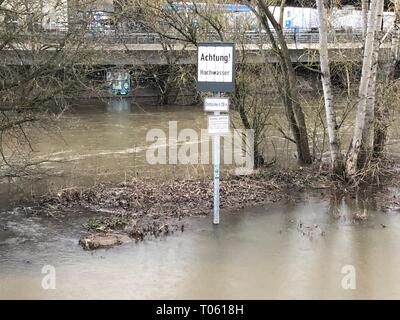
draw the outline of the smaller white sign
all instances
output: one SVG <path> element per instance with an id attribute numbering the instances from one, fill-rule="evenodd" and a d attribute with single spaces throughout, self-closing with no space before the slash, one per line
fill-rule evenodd
<path id="1" fill-rule="evenodd" d="M 205 111 L 214 112 L 228 112 L 229 110 L 229 99 L 227 98 L 205 98 L 204 105 L 204 109 Z"/>
<path id="2" fill-rule="evenodd" d="M 229 132 L 229 116 L 227 115 L 222 115 L 220 116 L 209 116 L 208 119 L 208 134 L 212 135 L 216 134 L 221 135 L 230 133 Z"/>

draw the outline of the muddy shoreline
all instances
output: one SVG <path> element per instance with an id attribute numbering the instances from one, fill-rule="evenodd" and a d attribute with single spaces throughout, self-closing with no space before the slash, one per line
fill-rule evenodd
<path id="1" fill-rule="evenodd" d="M 188 219 L 193 216 L 206 216 L 212 213 L 212 179 L 175 180 L 159 183 L 153 180 L 134 179 L 117 185 L 102 184 L 86 189 L 67 189 L 56 194 L 43 196 L 34 205 L 17 208 L 29 215 L 40 215 L 55 218 L 89 212 L 91 217 L 82 225 L 82 233 L 79 243 L 85 251 L 111 247 L 133 241 L 142 241 L 151 237 L 162 237 L 177 232 L 183 232 Z M 373 191 L 365 190 L 359 193 L 349 193 L 348 187 L 341 182 L 332 180 L 328 172 L 316 167 L 309 167 L 284 171 L 277 169 L 265 169 L 248 176 L 227 175 L 221 178 L 221 214 L 229 214 L 237 212 L 241 209 L 260 206 L 281 201 L 292 201 L 300 192 L 312 192 L 323 198 L 333 197 L 338 198 L 345 197 L 356 198 L 361 203 L 374 201 L 375 205 L 383 210 L 400 211 L 400 204 L 398 170 L 391 170 L 390 174 L 383 177 L 385 182 Z"/>

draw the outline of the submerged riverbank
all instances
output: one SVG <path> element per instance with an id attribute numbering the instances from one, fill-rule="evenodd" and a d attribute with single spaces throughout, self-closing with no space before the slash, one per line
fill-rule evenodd
<path id="1" fill-rule="evenodd" d="M 15 299 L 96 299 L 266 299 L 286 299 L 290 298 L 325 299 L 339 298 L 346 299 L 378 298 L 383 299 L 400 298 L 400 285 L 396 279 L 400 263 L 399 256 L 392 253 L 400 251 L 400 214 L 394 210 L 382 211 L 372 198 L 355 198 L 350 194 L 339 197 L 332 194 L 330 188 L 298 191 L 295 186 L 290 196 L 279 201 L 233 212 L 225 210 L 221 215 L 221 225 L 213 226 L 210 216 L 197 216 L 182 218 L 181 223 L 185 224 L 185 231 L 158 237 L 150 236 L 144 241 L 127 243 L 109 250 L 102 249 L 91 251 L 84 250 L 77 244 L 83 233 L 88 232 L 82 227 L 91 219 L 110 213 L 94 212 L 84 208 L 65 207 L 65 213 L 55 210 L 40 214 L 28 209 L 0 214 L 0 298 Z M 357 273 L 356 290 L 344 290 L 342 286 L 343 267 L 353 265 Z M 45 275 L 41 272 L 44 266 L 54 266 L 57 278 L 56 290 L 44 290 L 41 284 Z M 95 234 L 105 234 L 99 231 Z"/>
<path id="2" fill-rule="evenodd" d="M 89 188 L 71 188 L 42 197 L 31 206 L 22 206 L 15 209 L 24 212 L 28 215 L 38 215 L 62 220 L 63 216 L 90 212 L 90 217 L 83 223 L 79 244 L 86 250 L 111 247 L 133 241 L 142 241 L 149 238 L 169 235 L 175 232 L 184 232 L 188 217 L 211 215 L 212 209 L 212 179 L 167 180 L 162 183 L 144 179 L 134 179 L 130 181 L 118 184 L 102 184 Z M 225 175 L 221 181 L 221 206 L 222 214 L 232 214 L 244 208 L 258 207 L 270 203 L 291 201 L 299 194 L 305 192 L 317 194 L 321 199 L 338 201 L 347 197 L 356 204 L 352 219 L 361 221 L 368 219 L 364 208 L 371 207 L 394 211 L 400 210 L 400 202 L 398 180 L 398 171 L 393 168 L 385 175 L 382 185 L 372 188 L 364 188 L 356 192 L 353 188 L 349 194 L 350 186 L 338 181 L 333 181 L 328 172 L 314 166 L 283 171 L 277 169 L 265 168 L 249 176 Z"/>

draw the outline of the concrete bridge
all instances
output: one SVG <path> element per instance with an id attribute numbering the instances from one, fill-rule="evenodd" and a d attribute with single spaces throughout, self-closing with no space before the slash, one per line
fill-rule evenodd
<path id="1" fill-rule="evenodd" d="M 177 64 L 188 65 L 197 63 L 196 47 L 175 40 L 167 50 L 158 35 L 145 33 L 121 34 L 113 32 L 107 33 L 96 33 L 86 36 L 87 46 L 83 50 L 93 54 L 92 63 L 98 65 L 133 65 L 137 66 L 148 65 L 160 65 Z M 237 56 L 240 63 L 243 52 L 247 53 L 245 63 L 277 63 L 277 58 L 266 34 L 254 33 L 248 33 L 238 41 L 232 37 L 229 41 L 236 42 Z M 285 33 L 291 58 L 293 63 L 318 63 L 319 57 L 318 32 L 289 32 Z M 329 45 L 331 61 L 348 61 L 361 60 L 362 50 L 361 33 L 339 33 L 329 34 Z M 32 45 L 27 39 L 26 42 L 0 51 L 0 63 L 10 65 L 32 64 L 34 54 L 31 54 Z M 55 49 L 50 47 L 54 43 L 64 35 L 55 33 L 44 37 L 43 44 L 51 44 L 49 49 L 41 51 L 39 56 L 34 57 L 36 63 L 42 60 L 44 64 Z M 381 44 L 380 59 L 384 60 L 389 59 L 391 43 L 389 37 Z M 209 35 L 212 40 L 216 35 Z"/>

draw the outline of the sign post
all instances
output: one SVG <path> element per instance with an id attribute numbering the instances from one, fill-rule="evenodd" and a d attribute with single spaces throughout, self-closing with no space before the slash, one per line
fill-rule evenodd
<path id="1" fill-rule="evenodd" d="M 220 146 L 220 137 L 217 133 L 216 135 L 213 135 L 213 175 L 214 179 L 213 184 L 213 193 L 214 197 L 213 202 L 213 223 L 215 224 L 219 224 L 219 213 L 220 205 L 219 184 L 219 180 Z M 219 112 L 215 112 L 214 115 L 220 114 L 219 113 Z"/>
<path id="2" fill-rule="evenodd" d="M 220 135 L 229 133 L 229 115 L 220 115 L 220 112 L 229 112 L 229 102 L 228 98 L 221 98 L 221 92 L 233 92 L 235 88 L 234 76 L 235 70 L 235 47 L 233 43 L 228 43 L 217 42 L 213 43 L 198 43 L 198 63 L 197 86 L 199 91 L 206 91 L 213 92 L 213 98 L 205 98 L 204 107 L 205 111 L 213 112 L 213 116 L 209 116 L 208 121 L 208 133 L 212 135 L 213 181 L 213 223 L 217 225 L 219 222 L 220 198 L 219 192 L 220 160 Z"/>
<path id="3" fill-rule="evenodd" d="M 213 184 L 213 198 L 214 203 L 213 210 L 213 224 L 219 224 L 219 210 L 220 206 L 219 185 L 220 149 L 220 135 L 227 134 L 229 133 L 229 115 L 220 115 L 221 111 L 229 111 L 229 100 L 226 98 L 219 98 L 220 94 L 216 93 L 213 98 L 205 98 L 205 111 L 213 111 L 213 116 L 208 116 L 208 132 L 212 137 L 212 144 L 213 166 L 213 175 L 214 179 Z"/>

